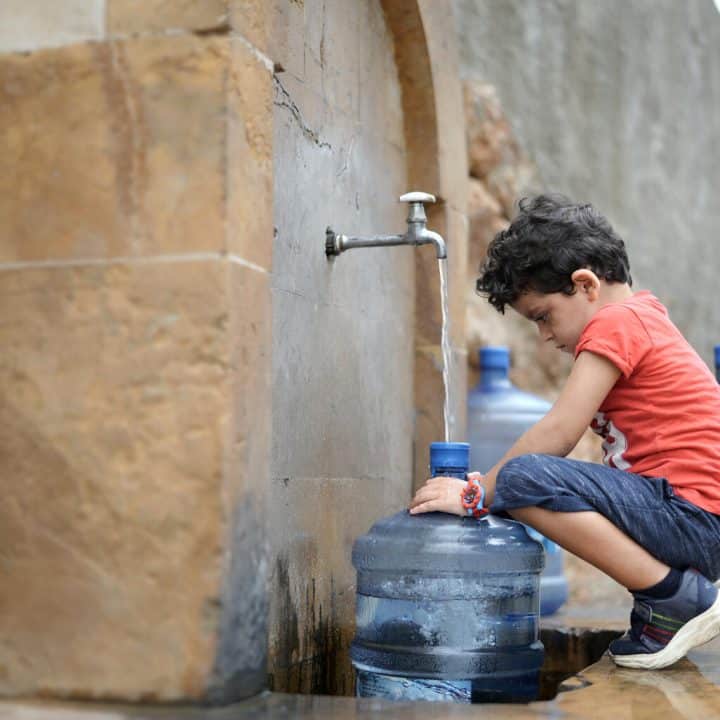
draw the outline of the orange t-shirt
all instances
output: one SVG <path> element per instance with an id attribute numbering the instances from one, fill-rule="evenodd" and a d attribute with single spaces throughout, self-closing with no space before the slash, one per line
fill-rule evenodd
<path id="1" fill-rule="evenodd" d="M 584 328 L 575 351 L 575 358 L 580 352 L 589 351 L 609 359 L 623 373 L 602 403 L 591 425 L 592 429 L 603 437 L 603 460 L 606 465 L 641 475 L 666 478 L 678 495 L 698 506 L 720 515 L 720 387 L 709 369 L 670 320 L 666 308 L 649 291 L 640 291 L 624 302 L 606 305 L 597 312 Z"/>

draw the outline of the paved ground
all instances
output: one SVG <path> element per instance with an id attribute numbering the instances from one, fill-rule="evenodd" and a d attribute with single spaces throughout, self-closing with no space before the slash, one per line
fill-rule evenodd
<path id="1" fill-rule="evenodd" d="M 0 720 L 167 720 L 270 720 L 276 718 L 296 718 L 300 720 L 324 720 L 332 718 L 354 720 L 388 719 L 409 720 L 439 720 L 447 718 L 488 718 L 524 720 L 547 718 L 569 720 L 610 718 L 614 720 L 709 720 L 720 717 L 720 638 L 692 652 L 688 658 L 663 671 L 639 671 L 616 668 L 608 658 L 604 657 L 565 682 L 555 700 L 524 705 L 463 705 L 420 703 L 397 703 L 341 697 L 291 695 L 271 693 L 228 707 L 217 709 L 185 707 L 161 708 L 87 704 L 20 702 L 0 702 Z M 623 608 L 608 608 L 580 607 L 542 624 L 565 632 L 572 628 L 623 629 L 627 610 Z"/>

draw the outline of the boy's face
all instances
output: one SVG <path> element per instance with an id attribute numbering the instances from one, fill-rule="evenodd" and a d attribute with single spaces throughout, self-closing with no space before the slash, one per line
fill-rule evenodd
<path id="1" fill-rule="evenodd" d="M 541 336 L 546 342 L 553 342 L 557 349 L 567 353 L 573 354 L 583 330 L 597 309 L 595 302 L 582 287 L 576 287 L 576 292 L 570 296 L 560 292 L 545 294 L 534 291 L 525 291 L 511 306 L 523 316 L 536 323 Z"/>

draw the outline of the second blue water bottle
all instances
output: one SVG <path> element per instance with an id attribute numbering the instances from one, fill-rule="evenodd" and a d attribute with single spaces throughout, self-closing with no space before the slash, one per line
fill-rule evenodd
<path id="1" fill-rule="evenodd" d="M 481 376 L 479 384 L 470 391 L 468 398 L 468 438 L 470 445 L 470 468 L 484 473 L 491 469 L 522 434 L 545 415 L 551 407 L 550 403 L 534 395 L 521 391 L 512 384 L 509 378 L 510 357 L 508 347 L 485 347 L 479 353 Z M 566 602 L 568 595 L 568 586 L 563 569 L 563 552 L 557 544 L 528 527 L 531 535 L 542 542 L 546 553 L 546 564 L 540 581 L 540 610 L 542 615 L 549 615 L 555 612 Z"/>

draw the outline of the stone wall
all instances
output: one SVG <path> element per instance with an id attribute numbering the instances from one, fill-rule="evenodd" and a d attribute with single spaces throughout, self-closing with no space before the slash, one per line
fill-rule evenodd
<path id="1" fill-rule="evenodd" d="M 280 691 L 352 694 L 353 682 L 348 650 L 354 631 L 355 573 L 350 561 L 352 542 L 378 519 L 406 507 L 413 488 L 415 443 L 425 447 L 421 453 L 426 465 L 428 435 L 416 426 L 416 414 L 422 414 L 442 429 L 442 383 L 439 360 L 440 329 L 438 267 L 432 246 L 354 249 L 328 261 L 324 254 L 325 227 L 350 235 L 405 233 L 407 209 L 397 198 L 411 188 L 440 195 L 440 207 L 429 209 L 429 227 L 445 233 L 451 247 L 456 356 L 462 331 L 460 279 L 464 277 L 465 228 L 453 217 L 463 205 L 464 168 L 460 165 L 460 192 L 438 173 L 438 117 L 430 64 L 453 76 L 451 102 L 460 109 L 459 80 L 451 55 L 434 52 L 426 33 L 430 24 L 423 6 L 408 2 L 382 4 L 375 0 L 334 3 L 308 0 L 283 7 L 287 42 L 276 57 L 275 104 L 275 236 L 271 284 L 273 301 L 273 403 L 271 513 L 272 558 L 270 632 L 270 687 Z M 441 5 L 426 4 L 437 37 L 453 29 L 448 18 L 434 18 Z M 444 141 L 450 146 L 464 140 L 459 115 Z M 421 398 L 415 395 L 416 382 L 424 389 Z"/>
<path id="2" fill-rule="evenodd" d="M 350 693 L 353 687 L 347 658 L 354 625 L 354 571 L 350 563 L 351 543 L 380 517 L 407 505 L 412 481 L 414 250 L 410 247 L 352 250 L 328 261 L 325 256 L 325 227 L 347 234 L 388 234 L 404 231 L 405 213 L 397 198 L 407 190 L 407 163 L 400 90 L 392 37 L 379 2 L 328 3 L 306 0 L 301 12 L 289 6 L 288 45 L 301 50 L 281 61 L 283 69 L 275 78 L 275 249 L 271 284 L 273 303 L 273 417 L 271 470 L 273 506 L 270 525 L 274 544 L 270 626 L 270 670 L 273 688 L 286 691 Z"/>
<path id="3" fill-rule="evenodd" d="M 272 67 L 259 48 L 267 19 L 260 5 L 249 12 L 246 2 L 10 1 L 0 7 L 0 309 L 0 368 L 2 484 L 5 499 L 0 510 L 0 636 L 0 694 L 159 700 L 195 699 L 228 700 L 255 692 L 265 685 L 267 552 L 264 525 L 264 497 L 269 477 L 270 381 L 270 268 L 272 248 Z"/>
<path id="4" fill-rule="evenodd" d="M 348 644 L 353 631 L 354 575 L 350 563 L 350 544 L 377 519 L 403 507 L 425 472 L 428 442 L 442 438 L 439 278 L 431 247 L 352 251 L 330 262 L 324 255 L 325 226 L 357 234 L 404 232 L 405 214 L 396 197 L 410 188 L 437 194 L 428 224 L 448 241 L 453 353 L 456 361 L 453 434 L 462 438 L 465 372 L 462 282 L 466 272 L 466 169 L 458 64 L 448 0 L 268 1 L 260 0 L 63 0 L 10 0 L 0 7 L 0 293 L 2 304 L 0 373 L 2 481 L 0 580 L 0 693 L 127 700 L 224 702 L 256 693 L 269 681 L 278 691 L 351 692 Z"/>

